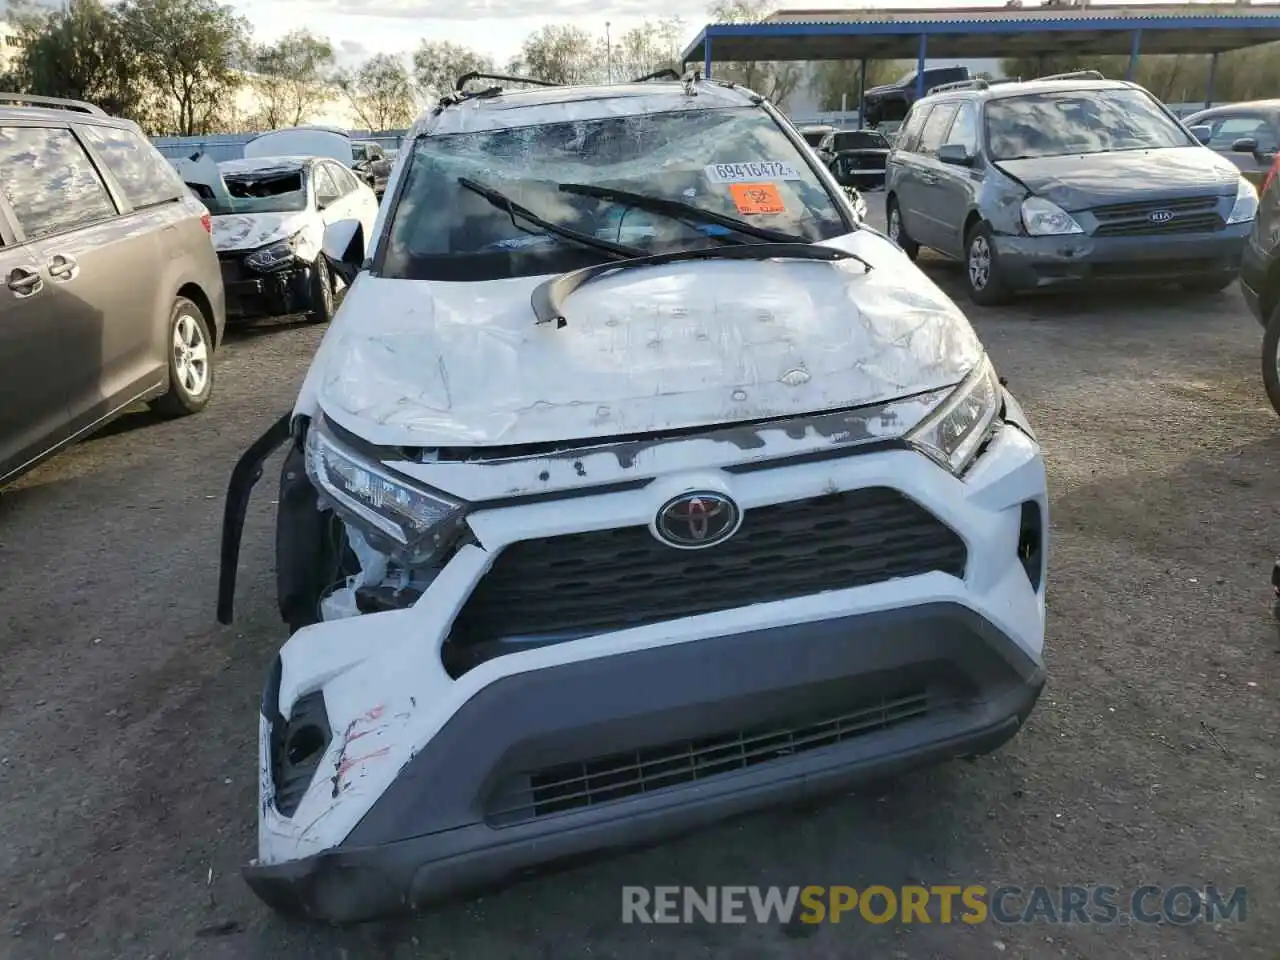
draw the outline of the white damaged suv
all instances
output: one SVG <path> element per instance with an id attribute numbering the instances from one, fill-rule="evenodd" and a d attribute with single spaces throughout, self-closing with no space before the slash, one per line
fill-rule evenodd
<path id="1" fill-rule="evenodd" d="M 260 897 L 281 911 L 340 922 L 382 915 L 580 853 L 653 840 L 739 812 L 998 747 L 1029 717 L 1042 687 L 1048 526 L 1045 473 L 1038 443 L 962 312 L 884 236 L 860 223 L 842 191 L 787 120 L 751 91 L 691 76 L 683 80 L 456 94 L 420 119 L 407 137 L 371 236 L 347 221 L 329 226 L 324 248 L 351 286 L 315 357 L 295 406 L 239 462 L 228 497 L 218 617 L 229 622 L 246 499 L 270 451 L 287 442 L 277 516 L 277 600 L 292 633 L 269 674 L 261 704 L 259 850 L 244 875 Z"/>

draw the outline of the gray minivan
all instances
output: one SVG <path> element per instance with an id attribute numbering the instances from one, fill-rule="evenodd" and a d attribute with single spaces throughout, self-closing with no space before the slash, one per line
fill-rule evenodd
<path id="1" fill-rule="evenodd" d="M 1104 80 L 1095 70 L 1022 82 L 992 84 L 979 80 L 946 85 L 915 104 L 887 160 L 886 213 L 888 234 L 912 257 L 923 246 L 964 262 L 969 296 L 980 305 L 1004 302 L 1020 291 L 1105 281 L 1172 280 L 1191 290 L 1218 291 L 1233 283 L 1257 208 L 1257 192 L 1235 166 L 1198 142 L 1160 102 L 1134 83 Z"/>
<path id="2" fill-rule="evenodd" d="M 138 401 L 152 401 L 152 408 L 174 416 L 197 412 L 209 402 L 213 385 L 213 356 L 224 326 L 224 296 L 208 213 L 133 122 L 109 117 L 89 103 L 0 93 L 0 277 L 0 483 L 10 480 L 56 450 L 100 427 Z"/>

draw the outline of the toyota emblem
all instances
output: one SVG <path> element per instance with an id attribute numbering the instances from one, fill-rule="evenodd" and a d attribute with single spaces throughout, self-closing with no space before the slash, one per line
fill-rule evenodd
<path id="1" fill-rule="evenodd" d="M 703 491 L 682 494 L 668 501 L 660 508 L 655 519 L 655 533 L 660 540 L 669 545 L 681 549 L 701 549 L 717 545 L 730 538 L 740 526 L 742 514 L 735 502 L 722 494 Z"/>
<path id="2" fill-rule="evenodd" d="M 1170 222 L 1174 217 L 1174 213 L 1169 210 L 1159 210 L 1149 213 L 1149 220 L 1154 224 L 1165 224 Z"/>

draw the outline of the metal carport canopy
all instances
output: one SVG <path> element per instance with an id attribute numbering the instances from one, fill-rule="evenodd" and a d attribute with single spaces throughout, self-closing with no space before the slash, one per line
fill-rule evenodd
<path id="1" fill-rule="evenodd" d="M 708 76 L 712 62 L 919 59 L 964 59 L 1029 57 L 1071 54 L 1120 55 L 1189 53 L 1214 54 L 1280 40 L 1280 6 L 1182 4 L 1138 7 L 967 8 L 943 10 L 784 10 L 754 24 L 707 24 L 683 53 L 684 63 L 702 62 Z"/>

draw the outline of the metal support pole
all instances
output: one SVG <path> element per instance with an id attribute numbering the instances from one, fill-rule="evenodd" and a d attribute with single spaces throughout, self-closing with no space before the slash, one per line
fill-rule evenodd
<path id="1" fill-rule="evenodd" d="M 704 65 L 703 76 L 706 80 L 711 78 L 712 48 L 712 41 L 710 35 L 704 36 Z"/>
<path id="2" fill-rule="evenodd" d="M 1141 30 L 1134 30 L 1132 34 L 1131 51 L 1126 79 L 1130 81 L 1134 80 L 1137 69 L 1141 46 Z"/>
<path id="3" fill-rule="evenodd" d="M 927 34 L 921 33 L 919 41 L 917 64 L 916 89 L 917 100 L 924 97 L 925 93 L 925 66 L 927 55 Z"/>
<path id="4" fill-rule="evenodd" d="M 864 129 L 866 77 L 867 69 L 867 60 L 863 58 L 860 63 L 859 98 L 859 116 L 857 129 L 860 130 Z"/>
<path id="5" fill-rule="evenodd" d="M 1211 108 L 1213 102 L 1216 72 L 1218 61 L 1218 53 L 1214 52 L 1211 56 L 1210 60 L 1205 102 L 1205 109 Z"/>

